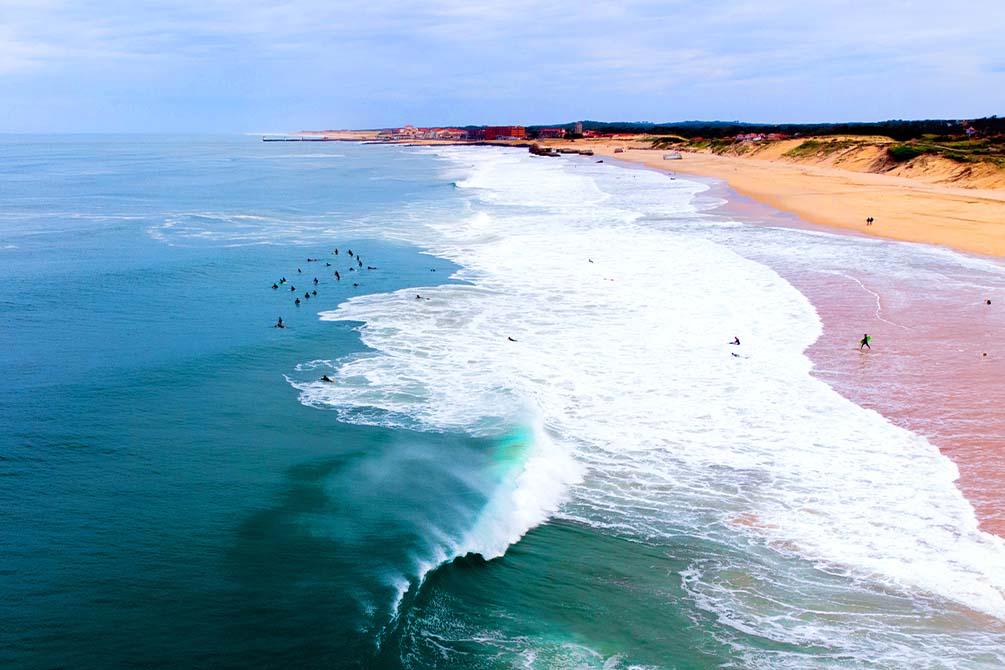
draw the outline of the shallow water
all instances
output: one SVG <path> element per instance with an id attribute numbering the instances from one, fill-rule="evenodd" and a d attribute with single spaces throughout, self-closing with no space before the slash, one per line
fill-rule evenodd
<path id="1" fill-rule="evenodd" d="M 844 398 L 816 377 L 803 351 L 827 332 L 809 299 L 793 286 L 804 265 L 852 275 L 900 261 L 991 290 L 1001 286 L 1001 267 L 915 247 L 750 225 L 713 211 L 704 184 L 579 160 L 533 159 L 522 152 L 490 149 L 415 149 L 344 144 L 269 145 L 246 138 L 79 138 L 3 140 L 0 245 L 5 329 L 0 330 L 2 522 L 0 659 L 9 667 L 666 667 L 884 667 L 981 668 L 1005 663 L 1003 541 L 978 531 L 973 510 L 954 485 L 955 466 L 923 438 Z M 283 274 L 297 287 L 302 307 L 292 305 L 293 292 L 268 288 Z M 350 274 L 348 248 L 364 256 Z M 302 298 L 316 274 L 318 297 Z"/>

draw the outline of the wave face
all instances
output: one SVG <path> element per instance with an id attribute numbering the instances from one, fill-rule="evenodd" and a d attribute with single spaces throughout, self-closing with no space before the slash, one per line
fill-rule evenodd
<path id="1" fill-rule="evenodd" d="M 821 323 L 808 300 L 768 266 L 748 259 L 707 233 L 717 225 L 740 226 L 706 217 L 696 203 L 706 186 L 652 172 L 624 170 L 580 161 L 532 159 L 517 151 L 449 147 L 436 151 L 464 206 L 461 210 L 420 209 L 384 227 L 386 236 L 405 239 L 460 266 L 452 284 L 358 297 L 320 316 L 323 320 L 361 322 L 359 331 L 370 352 L 333 361 L 337 384 L 295 383 L 305 404 L 337 409 L 345 421 L 491 436 L 530 425 L 532 443 L 502 482 L 469 534 L 452 542 L 445 554 L 499 557 L 531 528 L 549 518 L 564 519 L 644 543 L 687 534 L 756 558 L 741 571 L 731 561 L 697 563 L 684 574 L 684 587 L 699 607 L 715 614 L 726 628 L 798 645 L 825 644 L 855 651 L 934 630 L 949 640 L 957 623 L 937 622 L 906 633 L 868 610 L 881 600 L 904 620 L 935 610 L 973 611 L 1005 619 L 1005 548 L 1001 539 L 979 532 L 973 510 L 954 485 L 958 470 L 932 444 L 847 400 L 810 374 L 812 365 L 803 352 L 821 335 Z M 999 660 L 1001 636 L 970 636 L 959 639 Z M 793 242 L 813 247 L 814 235 L 793 235 Z M 738 334 L 741 347 L 727 345 Z"/>

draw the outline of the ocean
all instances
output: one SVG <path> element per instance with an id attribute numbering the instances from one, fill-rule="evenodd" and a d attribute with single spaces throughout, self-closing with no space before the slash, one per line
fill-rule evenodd
<path id="1" fill-rule="evenodd" d="M 11 136 L 0 138 L 0 541 L 0 664 L 6 668 L 980 668 L 1005 666 L 1005 540 L 981 531 L 973 508 L 957 487 L 958 468 L 925 437 L 849 399 L 856 381 L 816 368 L 806 352 L 825 332 L 818 310 L 792 277 L 932 277 L 945 290 L 1003 291 L 1005 270 L 996 262 L 938 249 L 757 223 L 722 209 L 721 193 L 705 182 L 580 158 L 537 158 L 519 149 L 262 142 L 253 137 Z M 869 298 L 870 326 L 901 327 Z M 843 354 L 871 364 L 857 349 L 858 322 Z"/>

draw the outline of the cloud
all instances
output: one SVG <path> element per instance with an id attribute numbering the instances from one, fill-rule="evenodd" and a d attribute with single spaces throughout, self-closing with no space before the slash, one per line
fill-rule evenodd
<path id="1" fill-rule="evenodd" d="M 717 107 L 716 117 L 742 118 L 766 112 L 780 87 L 792 91 L 770 118 L 810 118 L 829 108 L 833 119 L 859 113 L 862 94 L 885 99 L 876 112 L 906 108 L 906 116 L 941 115 L 955 99 L 961 116 L 1000 108 L 1005 99 L 999 65 L 1005 58 L 998 28 L 1005 23 L 1005 2 L 974 0 L 963 9 L 937 1 L 765 0 L 647 1 L 566 4 L 531 0 L 437 0 L 425 3 L 232 0 L 126 1 L 0 0 L 0 80 L 26 117 L 72 129 L 70 120 L 38 108 L 58 100 L 60 108 L 101 109 L 107 123 L 130 128 L 144 123 L 183 124 L 225 114 L 227 106 L 263 117 L 253 127 L 269 126 L 288 118 L 291 128 L 329 116 L 330 123 L 390 123 L 373 112 L 385 100 L 386 119 L 407 117 L 411 109 L 458 122 L 487 119 L 503 106 L 520 120 L 576 118 L 578 109 L 598 108 L 619 118 L 671 118 L 670 111 L 692 117 Z M 158 104 L 171 100 L 171 121 L 157 117 Z M 184 95 L 200 99 L 199 109 L 184 111 Z M 136 116 L 111 101 L 134 100 Z M 822 101 L 809 99 L 808 92 L 828 97 Z"/>

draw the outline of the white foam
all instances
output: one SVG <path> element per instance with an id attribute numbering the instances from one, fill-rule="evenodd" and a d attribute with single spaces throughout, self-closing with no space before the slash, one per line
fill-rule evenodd
<path id="1" fill-rule="evenodd" d="M 954 485 L 957 468 L 927 441 L 850 402 L 810 375 L 811 363 L 802 353 L 820 334 L 820 322 L 808 301 L 772 270 L 686 229 L 702 215 L 689 203 L 707 187 L 687 180 L 582 163 L 527 158 L 523 153 L 481 149 L 441 149 L 447 171 L 467 173 L 457 184 L 472 205 L 464 216 L 440 217 L 390 231 L 462 266 L 457 276 L 471 285 L 449 285 L 354 298 L 322 319 L 362 321 L 361 336 L 373 352 L 336 362 L 336 385 L 300 384 L 304 402 L 338 407 L 346 419 L 490 434 L 531 417 L 543 435 L 504 500 L 494 500 L 483 522 L 456 548 L 494 555 L 561 505 L 558 514 L 651 538 L 699 528 L 726 543 L 743 536 L 895 589 L 928 593 L 1005 618 L 1005 543 L 978 530 L 973 510 Z M 741 358 L 726 343 L 735 335 L 742 337 Z M 812 245 L 811 235 L 791 238 Z"/>

